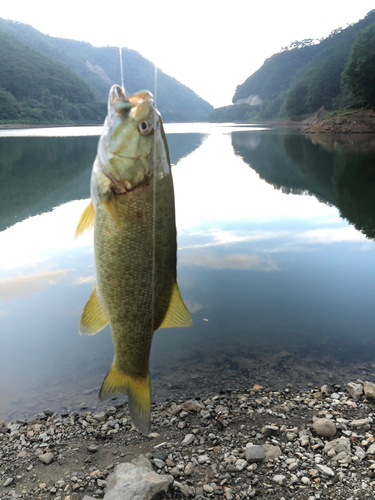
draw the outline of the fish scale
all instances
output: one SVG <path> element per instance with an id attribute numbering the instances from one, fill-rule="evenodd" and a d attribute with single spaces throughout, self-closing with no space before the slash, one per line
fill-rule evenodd
<path id="1" fill-rule="evenodd" d="M 167 194 L 173 189 L 170 177 L 156 182 L 156 197 L 155 224 L 158 229 L 155 235 L 155 303 L 152 303 L 152 284 L 150 280 L 152 269 L 152 254 L 154 246 L 152 235 L 153 193 L 153 183 L 115 198 L 122 232 L 118 232 L 112 217 L 103 206 L 98 209 L 95 222 L 94 243 L 98 288 L 107 311 L 116 350 L 116 360 L 119 367 L 128 375 L 139 375 L 147 373 L 149 353 L 153 330 L 159 328 L 168 310 L 173 284 L 176 279 L 176 235 L 174 217 L 174 199 Z M 155 324 L 153 329 L 151 324 L 153 314 Z"/>

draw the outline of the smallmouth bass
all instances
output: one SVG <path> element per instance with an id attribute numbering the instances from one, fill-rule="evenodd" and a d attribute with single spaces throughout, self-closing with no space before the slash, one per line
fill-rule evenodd
<path id="1" fill-rule="evenodd" d="M 192 325 L 192 319 L 180 296 L 176 280 L 176 254 L 177 250 L 173 184 L 168 147 L 161 117 L 149 92 L 142 91 L 126 96 L 120 86 L 114 84 L 109 93 L 107 114 L 91 176 L 91 201 L 82 214 L 76 230 L 77 237 L 85 230 L 94 227 L 94 249 L 97 279 L 97 283 L 82 313 L 79 331 L 85 334 L 95 334 L 110 324 L 115 351 L 113 363 L 103 382 L 99 395 L 100 399 L 104 399 L 126 391 L 129 399 L 129 410 L 135 427 L 145 435 L 149 432 L 151 420 L 151 388 L 148 364 L 153 332 L 159 328 Z"/>

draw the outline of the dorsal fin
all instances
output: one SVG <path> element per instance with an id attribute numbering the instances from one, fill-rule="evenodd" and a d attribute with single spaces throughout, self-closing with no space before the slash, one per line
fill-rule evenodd
<path id="1" fill-rule="evenodd" d="M 192 326 L 193 322 L 190 313 L 183 302 L 176 282 L 174 284 L 171 299 L 167 313 L 160 327 L 158 328 L 177 327 L 185 327 Z"/>

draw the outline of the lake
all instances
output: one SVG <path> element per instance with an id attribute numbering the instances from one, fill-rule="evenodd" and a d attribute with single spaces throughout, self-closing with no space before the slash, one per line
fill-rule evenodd
<path id="1" fill-rule="evenodd" d="M 154 336 L 150 364 L 154 400 L 195 396 L 259 384 L 268 389 L 301 388 L 329 383 L 342 385 L 357 378 L 374 381 L 375 371 L 375 140 L 372 136 L 306 137 L 298 131 L 255 125 L 166 124 L 173 168 L 178 236 L 178 281 L 182 296 L 193 316 L 193 328 L 160 329 Z M 90 174 L 101 127 L 0 130 L 0 419 L 29 418 L 47 407 L 53 411 L 103 408 L 96 395 L 114 356 L 109 326 L 95 336 L 78 335 L 79 317 L 96 281 L 91 232 L 74 241 L 75 225 L 88 202 Z"/>

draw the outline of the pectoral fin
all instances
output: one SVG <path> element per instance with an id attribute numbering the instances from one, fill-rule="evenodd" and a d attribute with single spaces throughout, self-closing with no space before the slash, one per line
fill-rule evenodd
<path id="1" fill-rule="evenodd" d="M 183 327 L 192 326 L 193 322 L 190 313 L 183 302 L 178 288 L 177 283 L 174 283 L 171 300 L 169 306 L 167 313 L 160 327 L 158 328 L 177 327 Z"/>
<path id="2" fill-rule="evenodd" d="M 112 217 L 116 225 L 118 232 L 121 233 L 121 227 L 118 215 L 117 209 L 115 196 L 112 195 L 110 199 L 107 201 L 103 201 L 103 204 L 106 209 Z"/>
<path id="3" fill-rule="evenodd" d="M 79 329 L 80 334 L 86 334 L 90 335 L 95 334 L 103 329 L 108 323 L 108 318 L 99 296 L 98 294 L 96 285 L 84 309 L 82 314 Z"/>
<path id="4" fill-rule="evenodd" d="M 86 207 L 81 216 L 78 223 L 75 233 L 75 238 L 77 238 L 86 230 L 91 230 L 94 225 L 95 217 L 95 211 L 92 202 L 90 201 L 89 205 Z"/>

